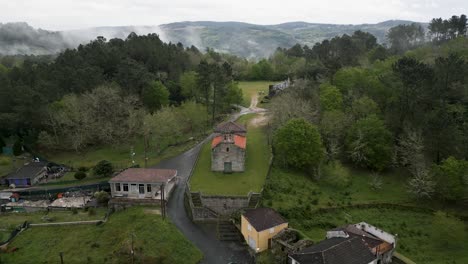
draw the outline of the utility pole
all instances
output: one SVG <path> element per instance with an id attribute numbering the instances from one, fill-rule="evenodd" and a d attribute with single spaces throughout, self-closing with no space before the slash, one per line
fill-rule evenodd
<path id="1" fill-rule="evenodd" d="M 164 185 L 165 184 L 161 184 L 160 187 L 161 196 L 160 194 L 161 202 L 161 215 L 163 220 L 165 220 L 166 213 L 165 202 Z"/>
<path id="2" fill-rule="evenodd" d="M 135 235 L 133 231 L 131 234 L 131 263 L 134 264 L 134 237 Z"/>
<path id="3" fill-rule="evenodd" d="M 134 148 L 132 145 L 130 152 L 130 156 L 132 160 L 132 166 L 136 164 L 135 163 L 134 157 L 136 153 L 134 152 Z"/>
<path id="4" fill-rule="evenodd" d="M 148 159 L 147 155 L 148 141 L 148 137 L 147 133 L 144 133 L 144 156 L 145 168 L 147 168 L 147 163 Z"/>

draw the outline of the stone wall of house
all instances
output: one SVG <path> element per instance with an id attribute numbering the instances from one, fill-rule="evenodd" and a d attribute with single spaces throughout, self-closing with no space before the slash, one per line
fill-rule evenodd
<path id="1" fill-rule="evenodd" d="M 212 171 L 224 171 L 224 166 L 225 162 L 231 162 L 232 166 L 232 172 L 243 172 L 245 169 L 245 150 L 231 143 L 219 143 L 216 147 L 212 149 L 211 168 Z"/>

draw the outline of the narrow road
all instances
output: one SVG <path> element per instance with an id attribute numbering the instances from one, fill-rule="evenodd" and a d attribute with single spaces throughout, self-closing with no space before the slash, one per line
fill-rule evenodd
<path id="1" fill-rule="evenodd" d="M 245 245 L 235 242 L 218 241 L 216 233 L 216 224 L 201 224 L 192 222 L 185 209 L 184 204 L 184 196 L 186 184 L 194 166 L 198 155 L 204 143 L 212 139 L 212 134 L 205 139 L 193 148 L 180 155 L 164 161 L 155 166 L 155 168 L 176 169 L 178 170 L 179 183 L 171 195 L 168 205 L 168 214 L 172 221 L 187 238 L 202 251 L 204 258 L 201 263 L 212 264 L 226 264 L 232 262 L 242 264 L 253 263 Z M 261 112 L 266 110 L 256 107 L 257 102 L 256 97 L 252 99 L 252 105 L 248 108 L 239 106 L 240 112 L 236 113 L 231 116 L 230 120 L 234 121 L 242 115 Z"/>
<path id="2" fill-rule="evenodd" d="M 184 206 L 184 196 L 186 183 L 196 160 L 198 153 L 205 142 L 212 138 L 210 136 L 190 150 L 180 155 L 162 162 L 155 166 L 158 168 L 169 168 L 178 170 L 179 183 L 171 195 L 168 205 L 168 214 L 172 221 L 189 240 L 202 251 L 204 258 L 201 263 L 214 264 L 220 264 L 233 262 L 238 263 L 252 263 L 248 252 L 245 246 L 239 243 L 231 242 L 219 241 L 216 236 L 216 224 L 200 224 L 192 222 L 187 213 Z"/>

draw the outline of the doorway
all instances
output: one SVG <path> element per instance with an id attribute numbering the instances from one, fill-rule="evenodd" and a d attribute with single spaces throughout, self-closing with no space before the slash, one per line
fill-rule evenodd
<path id="1" fill-rule="evenodd" d="M 232 173 L 232 162 L 224 162 L 224 173 Z"/>

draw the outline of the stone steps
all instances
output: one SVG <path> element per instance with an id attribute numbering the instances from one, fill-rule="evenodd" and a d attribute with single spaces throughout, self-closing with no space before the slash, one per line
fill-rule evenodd
<path id="1" fill-rule="evenodd" d="M 227 220 L 219 220 L 217 226 L 218 239 L 222 241 L 240 241 L 242 240 L 242 236 L 239 231 L 234 225 L 233 223 Z"/>
<path id="2" fill-rule="evenodd" d="M 259 195 L 252 195 L 250 198 L 248 206 L 250 208 L 256 208 L 261 198 L 261 196 Z"/>
<path id="3" fill-rule="evenodd" d="M 196 207 L 200 207 L 204 206 L 202 204 L 201 198 L 199 193 L 191 193 L 191 198 L 194 206 Z"/>

